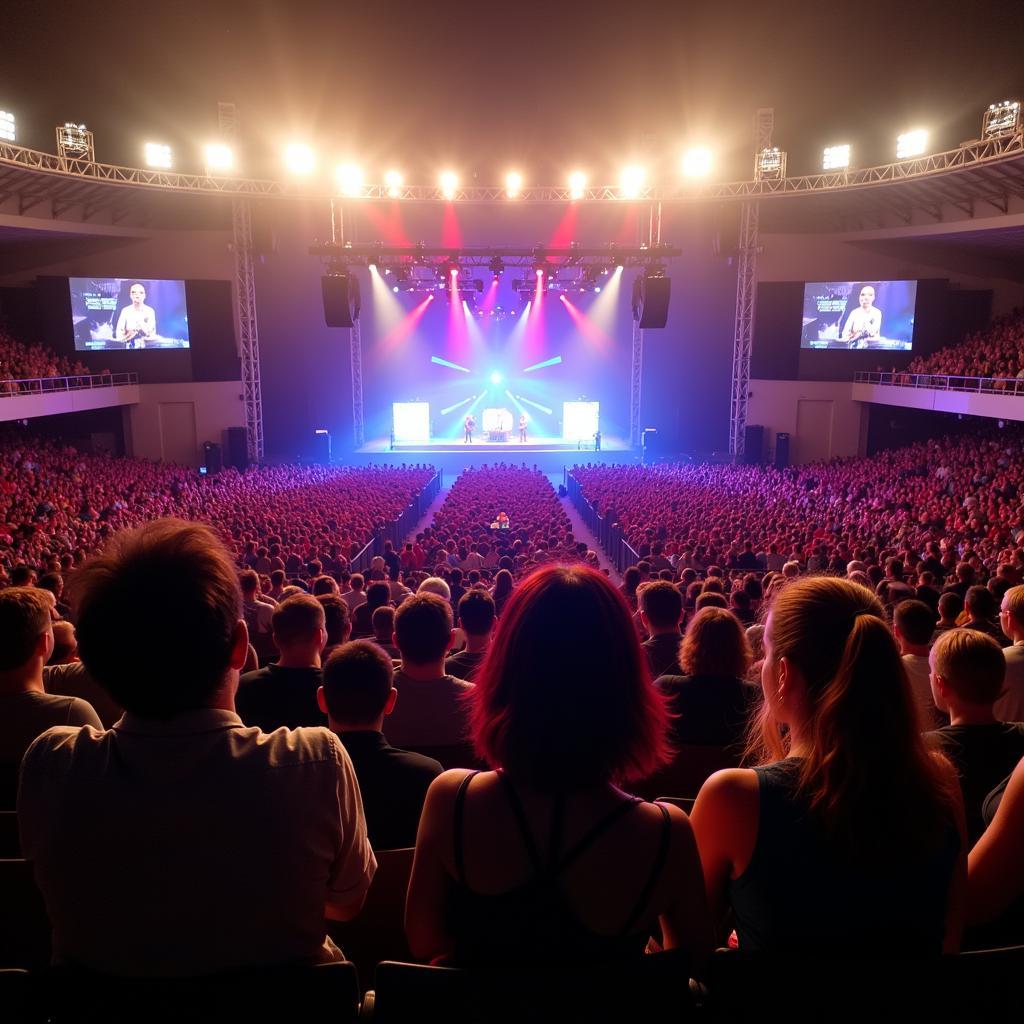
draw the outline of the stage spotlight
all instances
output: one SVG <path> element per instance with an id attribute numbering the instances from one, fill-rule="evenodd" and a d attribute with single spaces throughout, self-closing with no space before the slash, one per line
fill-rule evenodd
<path id="1" fill-rule="evenodd" d="M 16 126 L 15 115 L 9 111 L 0 110 L 0 140 L 14 143 L 16 136 Z"/>
<path id="2" fill-rule="evenodd" d="M 402 193 L 403 177 L 397 170 L 389 170 L 385 173 L 384 180 L 388 197 L 395 199 L 400 198 Z"/>
<path id="3" fill-rule="evenodd" d="M 712 153 L 707 147 L 692 147 L 683 155 L 682 166 L 683 174 L 687 177 L 705 177 L 710 173 L 712 162 Z"/>
<path id="4" fill-rule="evenodd" d="M 519 172 L 511 171 L 506 176 L 505 181 L 507 198 L 514 199 L 518 197 L 521 191 L 523 181 L 523 177 Z"/>
<path id="5" fill-rule="evenodd" d="M 363 173 L 359 167 L 350 163 L 342 163 L 335 169 L 335 177 L 337 186 L 342 195 L 350 197 L 355 197 L 361 194 L 364 182 Z"/>
<path id="6" fill-rule="evenodd" d="M 620 174 L 620 189 L 622 197 L 626 199 L 633 199 L 638 198 L 642 190 L 646 174 L 645 169 L 637 165 L 631 165 L 624 168 Z"/>
<path id="7" fill-rule="evenodd" d="M 502 376 L 499 372 L 495 371 L 490 374 L 490 382 L 494 385 L 499 385 L 502 381 Z"/>
<path id="8" fill-rule="evenodd" d="M 920 155 L 925 152 L 928 142 L 928 132 L 924 129 L 915 129 L 898 135 L 896 153 L 897 159 L 903 159 Z"/>
<path id="9" fill-rule="evenodd" d="M 758 152 L 755 162 L 755 179 L 760 180 L 780 180 L 786 178 L 786 154 L 777 147 L 767 147 Z"/>
<path id="10" fill-rule="evenodd" d="M 439 182 L 441 193 L 444 199 L 449 200 L 454 200 L 458 185 L 458 177 L 453 171 L 445 171 L 440 175 Z"/>
<path id="11" fill-rule="evenodd" d="M 587 181 L 587 177 L 585 173 L 581 171 L 573 171 L 568 178 L 568 183 L 571 200 L 579 200 L 584 197 Z"/>
<path id="12" fill-rule="evenodd" d="M 496 278 L 503 274 L 505 267 L 502 258 L 498 256 L 493 256 L 489 262 L 489 268 L 493 276 Z"/>
<path id="13" fill-rule="evenodd" d="M 1021 127 L 1020 103 L 1016 101 L 1003 100 L 1002 102 L 991 104 L 983 117 L 983 138 L 987 139 L 1016 133 Z"/>
<path id="14" fill-rule="evenodd" d="M 296 175 L 304 176 L 312 173 L 316 163 L 314 151 L 307 145 L 298 142 L 288 144 L 284 151 L 284 162 L 289 172 Z"/>
<path id="15" fill-rule="evenodd" d="M 234 155 L 232 149 L 224 144 L 216 143 L 205 146 L 205 164 L 208 176 L 211 172 L 222 173 L 232 170 L 234 163 Z"/>
<path id="16" fill-rule="evenodd" d="M 148 142 L 144 144 L 144 159 L 147 166 L 162 169 L 168 169 L 172 167 L 172 154 L 170 145 Z"/>
<path id="17" fill-rule="evenodd" d="M 392 289 L 393 293 L 398 294 L 400 290 L 399 286 L 396 284 Z"/>
<path id="18" fill-rule="evenodd" d="M 849 144 L 842 144 L 826 147 L 823 152 L 823 169 L 827 170 L 844 169 L 849 167 L 851 148 Z"/>

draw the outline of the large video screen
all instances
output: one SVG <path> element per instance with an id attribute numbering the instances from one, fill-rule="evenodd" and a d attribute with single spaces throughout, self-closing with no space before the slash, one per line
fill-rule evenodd
<path id="1" fill-rule="evenodd" d="M 188 319 L 184 281 L 129 278 L 69 278 L 69 283 L 75 350 L 92 351 L 154 349 L 189 349 Z"/>
<path id="2" fill-rule="evenodd" d="M 807 282 L 804 287 L 804 293 L 801 347 L 808 349 L 831 349 L 909 351 L 912 347 L 917 289 L 917 281 L 854 281 L 850 282 Z"/>

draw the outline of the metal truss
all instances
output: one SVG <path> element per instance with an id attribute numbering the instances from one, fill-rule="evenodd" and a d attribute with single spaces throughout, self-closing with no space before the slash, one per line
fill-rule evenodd
<path id="1" fill-rule="evenodd" d="M 642 374 L 644 333 L 635 317 L 632 322 L 631 372 L 630 381 L 630 442 L 632 447 L 639 447 L 641 442 L 640 413 L 642 386 Z"/>
<path id="2" fill-rule="evenodd" d="M 756 199 L 743 204 L 740 210 L 734 336 L 730 406 L 729 451 L 738 460 L 742 458 L 745 448 L 745 431 L 747 415 L 756 287 L 756 264 L 759 242 L 758 232 L 759 205 Z"/>
<path id="3" fill-rule="evenodd" d="M 235 280 L 236 321 L 240 350 L 246 424 L 248 457 L 254 461 L 261 461 L 264 454 L 264 445 L 257 318 L 251 213 L 249 200 L 236 197 L 232 202 Z"/>
<path id="4" fill-rule="evenodd" d="M 365 266 L 371 263 L 390 266 L 414 264 L 443 260 L 456 260 L 462 267 L 491 267 L 491 260 L 500 259 L 505 268 L 531 268 L 536 261 L 541 260 L 561 267 L 618 265 L 627 266 L 649 266 L 682 256 L 681 248 L 668 245 L 625 247 L 614 243 L 599 247 L 584 247 L 576 245 L 565 247 L 505 247 L 501 246 L 443 247 L 418 245 L 388 246 L 376 242 L 362 244 L 334 243 L 311 246 L 310 255 L 326 257 L 339 264 Z"/>
<path id="5" fill-rule="evenodd" d="M 365 442 L 365 429 L 362 372 L 362 353 L 360 319 L 356 318 L 350 331 L 350 346 L 352 401 L 353 435 L 354 444 L 359 449 Z"/>

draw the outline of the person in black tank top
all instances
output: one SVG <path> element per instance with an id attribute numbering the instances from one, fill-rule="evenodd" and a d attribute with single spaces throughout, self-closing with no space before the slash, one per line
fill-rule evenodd
<path id="1" fill-rule="evenodd" d="M 641 956 L 660 920 L 664 946 L 702 955 L 710 949 L 711 933 L 696 848 L 687 817 L 675 807 L 647 804 L 616 787 L 618 779 L 648 775 L 665 757 L 667 717 L 664 701 L 651 684 L 645 659 L 624 600 L 601 574 L 584 567 L 547 566 L 523 581 L 509 600 L 472 693 L 472 732 L 478 755 L 499 770 L 492 772 L 447 771 L 430 786 L 421 821 L 407 903 L 406 928 L 413 955 L 449 964 L 592 964 Z"/>

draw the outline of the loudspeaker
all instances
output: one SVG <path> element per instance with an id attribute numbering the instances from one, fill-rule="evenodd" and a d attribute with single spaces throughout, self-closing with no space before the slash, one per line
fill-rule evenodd
<path id="1" fill-rule="evenodd" d="M 670 278 L 641 276 L 634 280 L 632 300 L 633 315 L 641 328 L 664 328 L 667 322 L 670 294 Z"/>
<path id="2" fill-rule="evenodd" d="M 314 430 L 312 446 L 312 458 L 315 463 L 329 465 L 331 461 L 331 453 L 332 441 L 331 436 L 328 431 L 321 429 Z"/>
<path id="3" fill-rule="evenodd" d="M 322 291 L 325 320 L 328 327 L 351 328 L 360 315 L 360 292 L 358 279 L 352 274 L 322 277 Z"/>
<path id="4" fill-rule="evenodd" d="M 789 466 L 790 454 L 790 434 L 787 432 L 780 432 L 776 434 L 775 443 L 775 467 L 781 469 Z"/>
<path id="5" fill-rule="evenodd" d="M 226 454 L 226 464 L 242 471 L 249 465 L 246 429 L 242 427 L 231 427 L 224 430 L 224 450 Z"/>
<path id="6" fill-rule="evenodd" d="M 218 443 L 206 441 L 203 446 L 204 464 L 208 475 L 212 475 L 221 471 L 223 467 L 223 463 L 222 446 Z"/>
<path id="7" fill-rule="evenodd" d="M 713 256 L 717 258 L 729 258 L 734 257 L 738 254 L 739 244 L 739 219 L 740 211 L 739 204 L 729 203 L 721 206 L 717 209 L 713 226 L 711 247 Z"/>
<path id="8" fill-rule="evenodd" d="M 765 430 L 763 425 L 746 424 L 744 434 L 744 448 L 743 465 L 759 465 L 764 462 Z"/>

